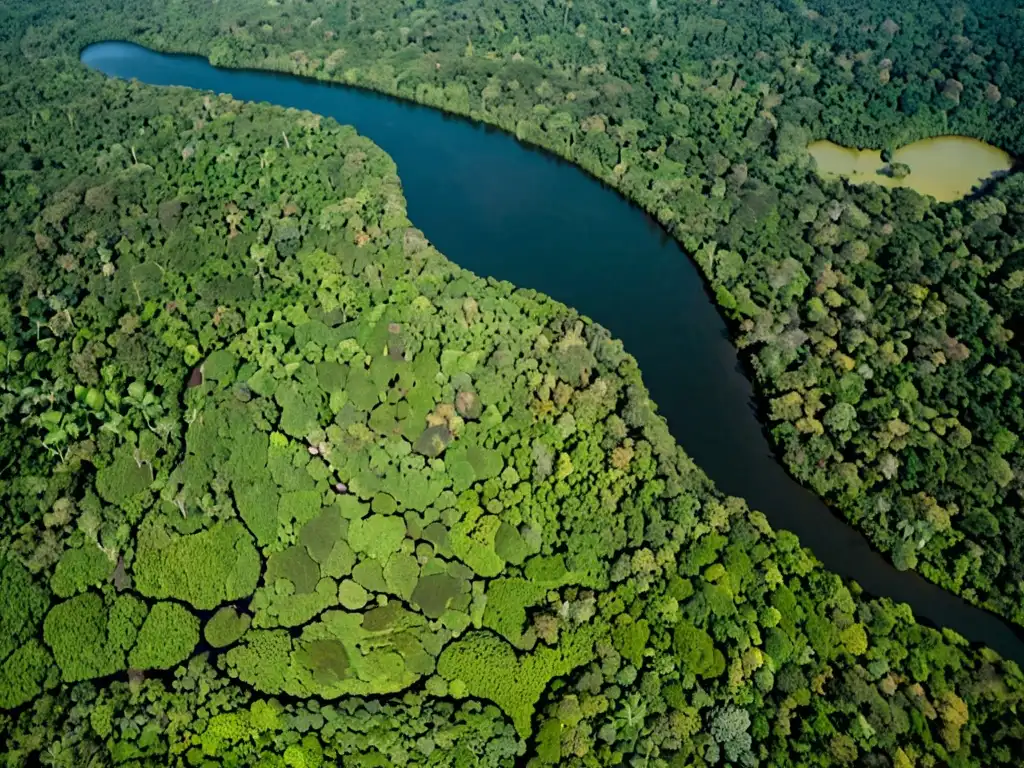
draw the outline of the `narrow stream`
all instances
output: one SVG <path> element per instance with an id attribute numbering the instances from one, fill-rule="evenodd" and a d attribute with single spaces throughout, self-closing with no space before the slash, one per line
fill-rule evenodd
<path id="1" fill-rule="evenodd" d="M 868 545 L 867 540 L 787 474 L 773 455 L 755 409 L 752 388 L 698 270 L 670 237 L 640 209 L 574 166 L 527 147 L 505 133 L 435 110 L 352 88 L 278 73 L 216 69 L 201 57 L 164 54 L 123 42 L 103 42 L 85 48 L 81 62 L 108 75 L 156 85 L 178 85 L 316 112 L 353 126 L 389 153 L 398 166 L 410 218 L 439 250 L 465 269 L 546 293 L 596 320 L 620 338 L 639 364 L 646 385 L 681 446 L 724 492 L 741 497 L 765 514 L 774 528 L 792 530 L 828 569 L 856 581 L 871 595 L 908 603 L 920 620 L 937 627 L 947 627 L 1024 665 L 1024 632 L 912 573 L 898 571 Z"/>

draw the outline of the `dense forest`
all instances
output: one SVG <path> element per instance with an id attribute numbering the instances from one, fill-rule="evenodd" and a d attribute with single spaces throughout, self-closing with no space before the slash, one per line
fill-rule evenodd
<path id="1" fill-rule="evenodd" d="M 905 190 L 854 188 L 816 178 L 805 150 L 809 139 L 828 138 L 853 146 L 893 147 L 926 136 L 956 133 L 979 137 L 1012 152 L 1023 152 L 1021 12 L 1010 3 L 859 4 L 854 10 L 832 3 L 493 2 L 401 2 L 204 3 L 106 2 L 52 24 L 34 24 L 30 11 L 12 28 L 28 30 L 16 41 L 27 60 L 103 38 L 131 38 L 163 49 L 201 52 L 217 65 L 262 67 L 361 85 L 493 123 L 577 163 L 647 209 L 696 257 L 756 376 L 775 444 L 789 470 L 843 513 L 901 568 L 914 568 L 941 585 L 1018 623 L 1024 623 L 1024 523 L 1019 513 L 1024 470 L 1018 329 L 1024 266 L 1017 238 L 1024 209 L 1019 178 L 1010 176 L 982 198 L 945 206 Z"/>
<path id="2" fill-rule="evenodd" d="M 1018 331 L 1024 266 L 1017 238 L 1024 209 L 1020 179 L 1010 176 L 981 199 L 945 206 L 907 191 L 848 187 L 816 178 L 805 149 L 809 139 L 828 138 L 853 146 L 893 147 L 926 136 L 956 133 L 978 137 L 1012 152 L 1024 152 L 1020 11 L 1010 3 L 914 3 L 895 9 L 888 4 L 781 3 L 535 2 L 375 2 L 320 0 L 298 3 L 117 2 L 94 0 L 85 14 L 65 13 L 57 23 L 32 23 L 47 11 L 25 9 L 7 33 L 28 61 L 105 37 L 135 39 L 163 49 L 200 52 L 219 65 L 262 67 L 357 84 L 484 120 L 570 159 L 648 209 L 698 261 L 756 376 L 775 443 L 789 470 L 840 510 L 901 568 L 908 568 L 1018 623 L 1024 623 L 1024 524 L 1020 515 L 1024 454 Z"/>
<path id="3" fill-rule="evenodd" d="M 102 2 L 0 8 L 0 536 L 0 727 L 5 765 L 370 766 L 403 765 L 753 765 L 1016 766 L 1024 747 L 1024 677 L 1015 663 L 915 622 L 908 607 L 866 598 L 740 500 L 721 496 L 679 448 L 648 398 L 634 360 L 605 330 L 545 296 L 477 277 L 449 263 L 409 221 L 393 162 L 353 130 L 305 113 L 103 79 L 75 61 L 83 42 L 121 37 L 210 54 L 217 64 L 261 66 L 350 81 L 480 117 L 570 157 L 651 210 L 696 256 L 755 365 L 780 447 L 794 472 L 836 503 L 899 562 L 1021 622 L 1019 359 L 1015 339 L 1022 182 L 1012 176 L 980 199 L 943 207 L 907 191 L 819 182 L 802 150 L 811 136 L 885 145 L 944 131 L 971 133 L 1013 149 L 1020 136 L 1013 24 L 992 10 L 907 8 L 897 15 L 809 6 L 623 4 Z"/>

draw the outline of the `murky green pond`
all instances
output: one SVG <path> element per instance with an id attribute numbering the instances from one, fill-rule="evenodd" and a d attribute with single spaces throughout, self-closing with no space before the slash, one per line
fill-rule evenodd
<path id="1" fill-rule="evenodd" d="M 854 184 L 874 183 L 888 187 L 909 187 L 922 194 L 931 196 L 942 202 L 951 202 L 964 198 L 985 181 L 1000 173 L 1009 171 L 1013 164 L 1013 157 L 1003 150 L 976 139 L 962 136 L 943 136 L 915 142 L 893 151 L 891 165 L 883 161 L 880 150 L 847 148 L 825 140 L 812 142 L 807 149 L 817 162 L 818 172 L 826 178 L 844 177 Z M 909 172 L 901 178 L 885 173 L 887 167 L 904 163 Z"/>

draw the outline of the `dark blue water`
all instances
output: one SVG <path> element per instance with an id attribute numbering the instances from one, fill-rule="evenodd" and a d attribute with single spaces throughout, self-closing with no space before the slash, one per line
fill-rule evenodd
<path id="1" fill-rule="evenodd" d="M 765 513 L 774 528 L 791 530 L 831 570 L 856 581 L 870 594 L 909 603 L 918 618 L 937 627 L 947 627 L 1024 664 L 1024 639 L 1015 628 L 912 573 L 897 571 L 855 531 L 788 475 L 773 456 L 752 402 L 752 389 L 695 265 L 653 220 L 615 193 L 573 166 L 522 145 L 508 135 L 441 112 L 356 89 L 275 73 L 216 69 L 201 57 L 160 54 L 132 44 L 106 41 L 84 49 L 82 62 L 110 76 L 136 79 L 152 85 L 179 85 L 316 112 L 353 126 L 388 152 L 397 164 L 411 219 L 438 249 L 463 268 L 545 293 L 575 308 L 611 330 L 638 361 L 651 395 L 683 448 L 724 492 L 743 498 Z"/>

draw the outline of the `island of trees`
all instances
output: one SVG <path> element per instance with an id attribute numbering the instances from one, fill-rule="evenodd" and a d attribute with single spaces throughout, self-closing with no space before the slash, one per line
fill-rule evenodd
<path id="1" fill-rule="evenodd" d="M 695 254 L 756 372 L 779 451 L 792 471 L 837 506 L 896 562 L 1023 623 L 1019 342 L 1021 180 L 1010 176 L 981 198 L 944 206 L 909 191 L 818 180 L 805 149 L 811 138 L 882 147 L 937 133 L 960 132 L 1020 151 L 1018 25 L 1004 23 L 1010 6 L 771 4 L 325 2 L 321 3 L 47 1 L 0 10 L 0 594 L 0 731 L 7 765 L 382 766 L 1018 765 L 1024 746 L 1020 667 L 954 634 L 918 625 L 908 607 L 866 597 L 738 499 L 722 496 L 682 452 L 648 398 L 634 360 L 604 329 L 541 294 L 473 276 L 448 262 L 408 220 L 393 162 L 353 130 L 309 114 L 109 80 L 76 64 L 82 43 L 113 37 L 210 54 L 214 63 L 266 67 L 360 84 L 484 119 L 570 158 L 648 208 Z"/>

